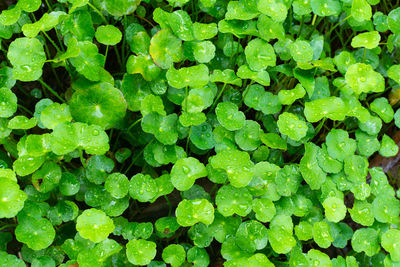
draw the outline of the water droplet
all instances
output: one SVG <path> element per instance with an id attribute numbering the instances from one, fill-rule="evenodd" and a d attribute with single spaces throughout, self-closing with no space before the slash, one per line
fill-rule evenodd
<path id="1" fill-rule="evenodd" d="M 94 130 L 93 130 L 92 134 L 95 136 L 99 135 L 99 131 L 96 129 Z"/>
<path id="2" fill-rule="evenodd" d="M 184 165 L 182 167 L 184 173 L 187 174 L 190 172 L 190 168 L 188 166 Z"/>

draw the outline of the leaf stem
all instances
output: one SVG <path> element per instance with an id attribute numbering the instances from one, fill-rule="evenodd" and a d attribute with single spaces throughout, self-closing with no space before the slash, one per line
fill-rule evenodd
<path id="1" fill-rule="evenodd" d="M 98 10 L 94 5 L 89 2 L 88 1 L 88 6 L 92 8 L 95 12 L 99 14 L 99 15 L 105 24 L 108 24 L 108 22 L 104 16 L 101 12 L 101 11 Z"/>
<path id="2" fill-rule="evenodd" d="M 351 17 L 352 16 L 351 14 L 347 16 L 347 17 L 342 20 L 338 22 L 332 27 L 328 33 L 328 35 L 329 37 L 334 29 L 335 29 Z"/>
<path id="3" fill-rule="evenodd" d="M 65 103 L 66 101 L 55 91 L 41 79 L 37 80 L 42 84 L 42 86 L 48 90 L 50 92 L 58 99 L 62 102 Z"/>
<path id="4" fill-rule="evenodd" d="M 1 231 L 8 228 L 12 228 L 17 226 L 17 224 L 7 224 L 5 225 L 0 227 L 0 231 Z"/>
<path id="5" fill-rule="evenodd" d="M 130 164 L 127 169 L 126 169 L 124 173 L 126 174 L 131 168 L 139 157 L 142 155 L 144 151 L 147 147 L 148 146 L 154 141 L 154 137 L 139 153 L 134 157 L 136 158 L 133 158 Z"/>
<path id="6" fill-rule="evenodd" d="M 57 51 L 57 52 L 61 52 L 61 50 L 57 45 L 50 37 L 46 32 L 42 31 L 43 34 L 50 42 Z"/>
<path id="7" fill-rule="evenodd" d="M 217 102 L 222 95 L 225 89 L 226 85 L 226 83 L 224 83 L 224 84 L 218 95 L 214 101 L 212 105 L 207 114 L 209 114 L 214 108 Z"/>

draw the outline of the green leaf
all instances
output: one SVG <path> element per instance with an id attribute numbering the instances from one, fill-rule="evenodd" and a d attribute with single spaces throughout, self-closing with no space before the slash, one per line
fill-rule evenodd
<path id="1" fill-rule="evenodd" d="M 109 175 L 108 175 L 105 181 L 104 187 L 113 197 L 119 199 L 124 197 L 128 194 L 129 188 L 129 181 L 127 177 L 124 174 L 120 173 L 113 173 Z"/>
<path id="2" fill-rule="evenodd" d="M 150 263 L 152 259 L 156 256 L 156 245 L 154 242 L 141 239 L 132 239 L 127 243 L 126 248 L 126 254 L 129 261 L 131 263 L 135 265 L 146 265 Z"/>
<path id="3" fill-rule="evenodd" d="M 55 237 L 56 233 L 52 225 L 49 220 L 42 218 L 29 217 L 19 222 L 18 226 L 16 227 L 15 232 L 16 239 L 20 242 L 26 244 L 30 248 L 34 250 L 40 250 L 49 247 L 53 241 Z"/>
<path id="4" fill-rule="evenodd" d="M 45 62 L 46 61 L 46 57 L 43 46 L 38 39 L 24 37 L 15 39 L 10 45 L 8 49 L 7 57 L 13 66 L 13 77 L 18 80 L 23 81 L 33 81 L 37 80 L 41 77 L 42 73 L 42 69 Z"/>
<path id="5" fill-rule="evenodd" d="M 253 80 L 258 83 L 264 86 L 269 86 L 270 84 L 270 78 L 269 74 L 266 70 L 258 71 L 252 71 L 249 67 L 248 65 L 242 65 L 238 68 L 237 72 L 237 76 L 242 79 L 249 79 Z"/>
<path id="6" fill-rule="evenodd" d="M 367 201 L 362 201 L 356 200 L 353 205 L 353 208 L 348 210 L 351 216 L 351 217 L 355 222 L 365 226 L 371 226 L 374 222 L 374 217 L 372 209 L 372 204 Z"/>
<path id="7" fill-rule="evenodd" d="M 150 201 L 157 195 L 158 191 L 158 187 L 156 182 L 150 175 L 146 175 L 139 173 L 138 173 L 131 178 L 129 186 L 129 193 L 132 198 L 137 200 L 141 202 L 148 202 Z"/>
<path id="8" fill-rule="evenodd" d="M 45 160 L 45 156 L 34 157 L 27 155 L 25 155 L 18 158 L 18 159 L 13 162 L 13 168 L 17 175 L 24 176 L 28 175 L 36 171 L 43 164 Z"/>
<path id="9" fill-rule="evenodd" d="M 354 154 L 356 150 L 356 143 L 354 139 L 349 138 L 349 133 L 341 129 L 332 129 L 328 134 L 326 138 L 326 142 L 328 154 L 335 159 L 340 160 L 338 161 L 343 161 L 346 157 Z"/>
<path id="10" fill-rule="evenodd" d="M 16 181 L 6 178 L 0 176 L 0 204 L 1 202 L 0 209 L 0 218 L 11 218 L 17 215 L 20 210 L 22 210 L 24 203 L 27 198 L 26 193 L 22 191 Z"/>
<path id="11" fill-rule="evenodd" d="M 316 222 L 313 226 L 312 232 L 314 241 L 322 248 L 327 248 L 331 246 L 331 244 L 334 240 L 332 236 L 331 235 L 331 231 L 330 227 L 328 223 L 324 221 L 319 221 L 321 222 Z"/>
<path id="12" fill-rule="evenodd" d="M 85 89 L 80 89 L 73 94 L 69 102 L 70 110 L 73 118 L 77 121 L 84 122 L 90 124 L 95 124 L 107 129 L 115 127 L 119 123 L 121 122 L 124 117 L 126 112 L 127 104 L 121 92 L 108 83 L 100 83 Z"/>
<path id="13" fill-rule="evenodd" d="M 283 228 L 279 227 L 275 227 L 267 230 L 268 232 L 268 238 L 272 248 L 274 252 L 281 254 L 285 254 L 290 252 L 296 244 L 296 241 L 291 232 L 289 232 Z"/>
<path id="14" fill-rule="evenodd" d="M 310 249 L 307 253 L 307 256 L 308 260 L 312 265 L 317 266 L 332 266 L 332 263 L 330 257 L 324 253 L 318 250 L 314 249 Z"/>
<path id="15" fill-rule="evenodd" d="M 264 225 L 259 222 L 254 220 L 250 220 L 242 223 L 237 230 L 235 237 L 235 240 L 238 247 L 248 252 L 253 253 L 257 250 L 261 250 L 261 249 L 265 248 L 268 242 L 267 229 Z"/>
<path id="16" fill-rule="evenodd" d="M 82 42 L 78 42 L 79 53 L 77 57 L 73 57 L 69 59 L 69 60 L 79 73 L 83 75 L 87 79 L 91 81 L 100 81 L 103 79 L 106 72 L 103 68 L 105 61 L 105 56 L 98 53 L 98 49 L 96 45 L 88 41 L 84 41 Z"/>
<path id="17" fill-rule="evenodd" d="M 398 146 L 393 139 L 388 136 L 389 135 L 384 134 L 382 138 L 380 150 L 379 148 L 379 154 L 385 157 L 392 157 L 398 154 L 399 148 Z"/>
<path id="18" fill-rule="evenodd" d="M 266 198 L 257 198 L 252 201 L 252 208 L 255 213 L 256 219 L 264 223 L 271 221 L 273 217 L 274 217 L 276 213 L 276 209 L 274 204 L 270 199 Z"/>
<path id="19" fill-rule="evenodd" d="M 277 149 L 286 150 L 287 148 L 287 144 L 285 140 L 279 135 L 275 133 L 264 133 L 260 135 L 260 140 L 267 146 L 273 149 Z"/>
<path id="20" fill-rule="evenodd" d="M 384 233 L 383 232 L 381 244 L 383 248 L 390 253 L 391 259 L 394 261 L 400 261 L 400 247 L 399 249 L 400 231 L 397 229 L 390 229 Z"/>
<path id="21" fill-rule="evenodd" d="M 305 151 L 304 155 L 300 161 L 300 171 L 304 179 L 310 187 L 310 188 L 314 190 L 319 189 L 324 182 L 326 178 L 326 173 L 319 167 L 317 159 L 318 151 L 321 149 L 313 143 L 305 143 Z"/>
<path id="22" fill-rule="evenodd" d="M 177 221 L 181 226 L 186 227 L 191 226 L 199 222 L 203 223 L 207 225 L 211 224 L 214 219 L 214 208 L 212 204 L 208 200 L 204 199 L 198 199 L 190 200 L 184 199 L 179 203 L 177 208 L 175 212 L 177 219 Z"/>
<path id="23" fill-rule="evenodd" d="M 165 145 L 174 145 L 178 137 L 177 126 L 177 121 L 178 119 L 175 113 L 165 116 L 155 113 L 150 113 L 142 118 L 141 125 L 144 132 L 153 134 L 158 141 Z"/>
<path id="24" fill-rule="evenodd" d="M 288 9 L 285 5 L 285 4 L 280 1 L 276 0 L 260 0 L 262 1 L 258 1 L 257 6 L 258 9 L 261 13 L 269 16 L 274 20 L 278 22 L 282 22 L 286 19 L 288 11 Z"/>
<path id="25" fill-rule="evenodd" d="M 187 261 L 195 266 L 208 266 L 210 262 L 209 256 L 204 248 L 200 248 L 195 246 L 195 247 L 190 248 L 187 252 Z"/>
<path id="26" fill-rule="evenodd" d="M 247 152 L 236 150 L 223 150 L 216 155 L 211 158 L 210 162 L 213 168 L 218 169 L 222 169 L 226 171 L 229 180 L 232 185 L 236 187 L 243 187 L 249 184 L 253 176 L 253 172 L 252 170 L 254 165 L 250 158 L 249 154 Z"/>
<path id="27" fill-rule="evenodd" d="M 66 104 L 53 103 L 43 109 L 40 115 L 40 120 L 45 128 L 51 129 L 55 130 L 53 129 L 59 124 L 65 122 L 70 122 L 72 119 L 69 106 Z"/>
<path id="28" fill-rule="evenodd" d="M 168 81 L 169 85 L 179 89 L 181 88 L 188 87 L 199 88 L 203 87 L 207 85 L 209 81 L 209 70 L 207 66 L 203 64 L 200 64 L 195 66 L 177 69 L 173 68 L 174 67 L 169 68 L 166 74 L 166 77 Z"/>
<path id="29" fill-rule="evenodd" d="M 276 65 L 276 56 L 273 48 L 270 44 L 263 40 L 258 38 L 250 41 L 245 48 L 245 52 L 246 60 L 251 70 L 256 71 L 261 71 L 266 69 L 267 67 L 272 66 L 272 67 Z"/>
<path id="30" fill-rule="evenodd" d="M 235 132 L 235 140 L 239 147 L 243 150 L 248 151 L 252 151 L 258 148 L 261 143 L 260 138 L 260 133 L 262 133 L 261 127 L 260 126 L 257 122 L 250 120 L 246 120 L 245 123 L 244 127 L 243 127 Z"/>
<path id="31" fill-rule="evenodd" d="M 374 71 L 371 65 L 362 63 L 357 63 L 350 66 L 347 71 L 345 77 L 346 82 L 351 88 L 356 95 L 363 93 L 376 92 L 384 92 L 384 79 L 380 73 Z"/>
<path id="32" fill-rule="evenodd" d="M 366 0 L 353 0 L 351 10 L 351 15 L 356 21 L 361 22 L 365 21 L 366 20 L 370 20 L 372 16 L 372 11 L 371 7 Z"/>
<path id="33" fill-rule="evenodd" d="M 13 117 L 9 122 L 7 127 L 10 129 L 20 129 L 25 130 L 30 129 L 36 126 L 37 122 L 37 118 L 33 117 L 29 119 L 26 117 L 22 115 L 18 115 L 18 116 Z"/>
<path id="34" fill-rule="evenodd" d="M 98 243 L 106 239 L 109 235 L 109 234 L 113 232 L 115 227 L 113 222 L 111 218 L 106 215 L 103 211 L 93 208 L 85 210 L 82 214 L 78 216 L 76 226 L 78 233 L 84 238 L 88 239 L 93 242 Z"/>
<path id="35" fill-rule="evenodd" d="M 347 109 L 345 104 L 341 98 L 332 96 L 333 97 L 328 97 L 314 100 L 309 102 L 305 102 L 304 114 L 307 120 L 312 123 L 316 122 L 324 118 L 328 118 L 332 120 L 337 120 L 341 121 L 344 120 L 347 113 Z"/>
<path id="36" fill-rule="evenodd" d="M 171 244 L 164 248 L 162 254 L 162 259 L 173 267 L 178 267 L 182 265 L 185 261 L 186 257 L 186 253 L 184 247 L 180 245 L 176 244 Z"/>
<path id="37" fill-rule="evenodd" d="M 211 74 L 210 79 L 210 81 L 215 82 L 222 82 L 225 84 L 232 84 L 240 87 L 242 84 L 242 80 L 237 77 L 233 70 L 229 69 L 226 69 L 222 71 L 217 69 Z"/>
<path id="38" fill-rule="evenodd" d="M 378 238 L 378 234 L 374 229 L 370 228 L 363 228 L 356 230 L 351 240 L 351 244 L 353 248 L 356 252 L 365 252 L 365 254 L 369 257 L 371 257 L 379 252 L 380 248 Z"/>
<path id="39" fill-rule="evenodd" d="M 244 126 L 245 122 L 245 116 L 243 112 L 239 111 L 237 106 L 234 103 L 230 102 L 220 102 L 217 106 L 215 110 L 216 115 L 219 122 L 223 127 L 230 131 L 233 131 L 241 129 Z"/>
<path id="40" fill-rule="evenodd" d="M 139 0 L 104 0 L 104 7 L 107 12 L 113 16 L 120 17 L 133 13 L 136 9 L 140 2 Z"/>
<path id="41" fill-rule="evenodd" d="M 218 32 L 217 25 L 214 23 L 205 24 L 205 23 L 194 22 L 193 25 L 193 32 L 195 39 L 200 40 L 210 39 L 214 37 Z"/>
<path id="42" fill-rule="evenodd" d="M 195 158 L 191 157 L 187 158 L 178 159 L 174 165 L 171 170 L 171 181 L 175 188 L 181 191 L 186 191 L 192 187 L 196 179 L 207 176 L 207 171 L 204 165 Z"/>
<path id="43" fill-rule="evenodd" d="M 118 44 L 121 40 L 122 38 L 122 34 L 119 29 L 112 25 L 100 25 L 96 30 L 95 34 L 96 40 L 100 43 L 108 46 L 109 45 L 113 46 L 114 45 Z"/>
<path id="44" fill-rule="evenodd" d="M 283 112 L 285 113 L 280 114 L 277 122 L 279 130 L 282 134 L 286 135 L 293 140 L 298 141 L 305 137 L 308 130 L 307 123 L 302 120 L 299 119 L 295 114 L 287 112 Z"/>
<path id="45" fill-rule="evenodd" d="M 346 215 L 347 209 L 342 199 L 335 197 L 327 197 L 322 204 L 325 210 L 325 215 L 328 220 L 332 222 L 336 222 L 336 223 L 344 219 Z"/>
<path id="46" fill-rule="evenodd" d="M 377 196 L 376 197 L 372 203 L 372 207 L 375 219 L 380 222 L 384 223 L 388 223 L 393 221 L 399 216 L 400 212 L 400 204 L 399 200 L 394 197 L 395 196 L 385 194 L 381 194 Z"/>
<path id="47" fill-rule="evenodd" d="M 375 112 L 385 123 L 390 123 L 392 120 L 394 116 L 394 112 L 391 106 L 388 101 L 388 99 L 383 97 L 378 97 L 380 98 L 375 98 L 373 102 L 370 105 L 370 107 L 371 111 Z"/>
<path id="48" fill-rule="evenodd" d="M 33 38 L 37 36 L 40 32 L 41 31 L 45 32 L 50 30 L 60 23 L 60 21 L 66 17 L 67 15 L 65 12 L 61 11 L 54 11 L 52 12 L 43 14 L 43 16 L 37 21 L 31 24 L 25 24 L 22 26 L 22 30 L 25 36 L 28 37 Z"/>
<path id="49" fill-rule="evenodd" d="M 369 135 L 359 130 L 355 132 L 357 143 L 357 148 L 361 156 L 369 157 L 374 153 L 380 149 L 380 143 L 377 138 L 377 137 L 373 135 Z"/>
<path id="50" fill-rule="evenodd" d="M 377 47 L 378 46 L 381 39 L 381 37 L 378 31 L 373 31 L 371 32 L 367 32 L 361 33 L 353 37 L 351 44 L 352 47 L 357 48 L 363 47 L 368 49 L 372 49 Z"/>
<path id="51" fill-rule="evenodd" d="M 35 186 L 40 192 L 45 193 L 49 192 L 53 190 L 57 187 L 59 182 L 61 178 L 61 170 L 60 166 L 56 163 L 52 161 L 46 161 L 41 167 L 40 169 L 35 172 L 32 176 L 32 182 Z"/>
<path id="52" fill-rule="evenodd" d="M 87 160 L 86 167 L 85 171 L 86 177 L 89 181 L 95 184 L 101 184 L 105 182 L 107 175 L 107 173 L 109 173 L 113 170 L 114 166 L 114 164 L 113 160 L 103 155 L 94 155 Z"/>
<path id="53" fill-rule="evenodd" d="M 400 16 L 400 8 L 395 8 L 397 9 L 394 9 L 389 12 L 387 20 L 389 29 L 395 34 L 399 34 L 400 32 L 400 26 L 398 25 Z"/>
<path id="54" fill-rule="evenodd" d="M 317 0 L 311 0 L 311 4 L 312 10 L 316 15 L 324 17 L 325 16 L 337 16 L 340 14 L 341 10 L 341 5 L 340 1 L 336 0 L 329 0 L 325 1 Z"/>
<path id="55" fill-rule="evenodd" d="M 302 63 L 307 62 L 312 60 L 314 52 L 312 48 L 308 42 L 306 41 L 300 40 L 296 40 L 296 41 L 292 43 L 289 45 L 290 53 L 293 59 L 297 62 Z"/>
<path id="56" fill-rule="evenodd" d="M 155 64 L 164 69 L 168 69 L 172 67 L 173 63 L 181 61 L 183 58 L 183 52 L 181 40 L 174 35 L 167 29 L 162 29 L 153 36 L 151 40 L 150 45 L 149 52 L 155 63 Z"/>
<path id="57" fill-rule="evenodd" d="M 305 89 L 300 85 L 302 84 L 297 84 L 294 89 L 288 90 L 280 90 L 278 93 L 279 100 L 282 105 L 289 105 L 293 104 L 296 100 L 304 97 L 306 93 Z M 306 106 L 307 108 L 307 104 L 311 102 L 306 102 Z"/>
<path id="58" fill-rule="evenodd" d="M 227 217 L 232 215 L 237 214 L 241 216 L 245 216 L 251 212 L 252 206 L 252 198 L 247 188 L 236 188 L 230 185 L 224 185 L 218 190 L 215 201 L 217 206 L 218 211 L 224 216 Z"/>

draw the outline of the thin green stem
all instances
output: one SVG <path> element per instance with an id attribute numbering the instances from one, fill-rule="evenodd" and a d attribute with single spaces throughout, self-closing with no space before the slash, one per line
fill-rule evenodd
<path id="1" fill-rule="evenodd" d="M 191 125 L 189 128 L 188 138 L 187 136 L 186 146 L 185 149 L 187 155 L 189 150 L 190 135 L 191 137 L 192 127 Z"/>
<path id="2" fill-rule="evenodd" d="M 329 37 L 330 35 L 334 29 L 335 29 L 351 17 L 352 16 L 351 14 L 349 15 L 345 18 L 337 23 L 332 27 L 328 33 Z"/>
<path id="3" fill-rule="evenodd" d="M 50 37 L 47 33 L 43 31 L 42 34 L 43 32 L 43 34 L 49 41 L 57 51 L 57 52 L 61 52 L 61 50 L 57 45 Z"/>
<path id="4" fill-rule="evenodd" d="M 42 86 L 48 90 L 50 92 L 58 99 L 62 102 L 65 103 L 66 101 L 55 91 L 41 79 L 37 80 L 42 84 Z"/>
<path id="5" fill-rule="evenodd" d="M 83 156 L 83 150 L 79 150 L 79 155 L 81 163 L 84 168 L 86 168 L 86 162 Z"/>
<path id="6" fill-rule="evenodd" d="M 26 108 L 22 105 L 18 104 L 18 108 L 19 108 L 24 111 L 31 116 L 33 116 L 33 114 L 30 110 Z"/>
<path id="7" fill-rule="evenodd" d="M 49 10 L 49 11 L 53 11 L 52 7 L 51 6 L 48 1 L 49 0 L 45 0 L 47 6 Z"/>
<path id="8" fill-rule="evenodd" d="M 222 95 L 225 89 L 226 85 L 226 84 L 225 82 L 222 88 L 214 101 L 212 105 L 207 114 L 208 114 L 213 110 L 219 99 Z"/>
<path id="9" fill-rule="evenodd" d="M 12 228 L 17 226 L 17 224 L 7 224 L 5 225 L 0 227 L 0 231 L 1 231 L 8 228 Z"/>
<path id="10" fill-rule="evenodd" d="M 105 24 L 108 24 L 108 22 L 104 16 L 101 12 L 101 11 L 98 10 L 94 5 L 89 2 L 88 1 L 88 6 L 92 8 L 97 14 L 98 12 L 98 14 L 101 18 Z"/>
<path id="11" fill-rule="evenodd" d="M 168 210 L 168 217 L 171 216 L 172 211 L 172 207 L 171 203 L 169 199 L 165 194 L 164 197 L 167 203 L 169 209 Z"/>
<path id="12" fill-rule="evenodd" d="M 310 25 L 315 25 L 316 19 L 317 19 L 317 15 L 315 13 L 312 20 L 312 24 Z"/>
<path id="13" fill-rule="evenodd" d="M 128 127 L 127 132 L 129 132 L 136 124 L 140 122 L 143 118 L 141 118 L 137 120 Z"/>
<path id="14" fill-rule="evenodd" d="M 105 56 L 104 65 L 103 67 L 105 67 L 108 53 L 109 46 L 107 44 L 105 53 L 104 58 Z"/>
<path id="15" fill-rule="evenodd" d="M 130 164 L 127 169 L 126 169 L 124 173 L 126 174 L 133 166 L 137 159 L 142 155 L 144 151 L 147 147 L 148 146 L 155 140 L 153 138 L 139 153 L 134 157 L 136 158 L 133 158 Z"/>
<path id="16" fill-rule="evenodd" d="M 114 45 L 114 50 L 117 58 L 117 62 L 118 62 L 122 70 L 124 70 L 124 66 L 123 66 L 119 52 L 116 45 L 115 47 Z"/>

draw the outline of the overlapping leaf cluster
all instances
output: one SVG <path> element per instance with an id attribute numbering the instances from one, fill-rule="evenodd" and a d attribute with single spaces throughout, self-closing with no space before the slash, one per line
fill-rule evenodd
<path id="1" fill-rule="evenodd" d="M 395 175 L 371 163 L 374 156 L 393 157 L 400 151 L 393 135 L 400 126 L 400 1 L 370 0 L 168 0 L 19 0 L 14 3 L 0 4 L 0 143 L 0 266 L 129 266 L 138 265 L 161 266 L 206 266 L 220 262 L 228 266 L 400 266 L 400 193 Z"/>

